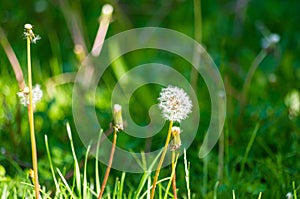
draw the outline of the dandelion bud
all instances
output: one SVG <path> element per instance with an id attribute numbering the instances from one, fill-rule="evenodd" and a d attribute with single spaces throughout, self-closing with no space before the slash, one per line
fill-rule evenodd
<path id="1" fill-rule="evenodd" d="M 181 131 L 179 127 L 174 126 L 173 128 L 172 126 L 172 131 L 171 131 L 173 139 L 171 142 L 170 147 L 169 146 L 170 151 L 173 151 L 179 149 L 182 144 L 181 141 L 180 135 Z"/>
<path id="2" fill-rule="evenodd" d="M 122 130 L 124 129 L 123 125 L 122 114 L 122 109 L 121 105 L 117 104 L 114 105 L 113 115 L 114 121 L 113 120 L 113 125 L 114 127 L 117 131 Z"/>
<path id="3" fill-rule="evenodd" d="M 159 108 L 161 109 L 163 118 L 167 120 L 180 122 L 184 119 L 186 119 L 192 108 L 192 102 L 190 98 L 184 90 L 180 88 L 173 86 L 169 85 L 167 88 L 163 88 L 161 92 L 160 93 L 160 97 L 158 98 L 159 102 Z"/>

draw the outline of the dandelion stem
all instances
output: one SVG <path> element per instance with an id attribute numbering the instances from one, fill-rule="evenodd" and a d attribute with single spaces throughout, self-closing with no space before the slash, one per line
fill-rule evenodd
<path id="1" fill-rule="evenodd" d="M 168 145 L 170 141 L 171 135 L 172 130 L 173 122 L 171 119 L 170 121 L 168 133 L 163 151 L 159 162 L 157 168 L 153 182 L 152 189 L 151 193 L 150 198 L 153 199 L 155 194 L 155 190 L 158 178 L 160 171 L 161 168 L 167 151 Z"/>
<path id="2" fill-rule="evenodd" d="M 249 90 L 250 84 L 256 70 L 261 63 L 267 55 L 267 53 L 263 48 L 255 58 L 252 63 L 248 71 L 243 85 L 242 94 L 241 98 L 242 106 L 244 106 L 246 102 L 246 98 L 248 90 Z"/>
<path id="3" fill-rule="evenodd" d="M 176 171 L 175 164 L 176 152 L 174 151 L 172 151 L 172 172 L 174 169 L 174 175 L 172 180 L 172 184 L 173 190 L 174 199 L 177 199 L 177 193 L 176 188 L 177 190 L 176 185 Z"/>
<path id="4" fill-rule="evenodd" d="M 99 199 L 101 199 L 104 192 L 105 187 L 108 179 L 111 167 L 113 160 L 114 153 L 116 144 L 117 137 L 117 133 L 118 131 L 116 128 L 114 131 L 114 135 L 111 151 L 109 160 L 108 165 L 103 181 L 100 191 L 98 198 Z"/>
<path id="5" fill-rule="evenodd" d="M 37 154 L 36 143 L 35 138 L 34 123 L 33 106 L 32 87 L 32 83 L 31 64 L 31 58 L 30 45 L 31 41 L 30 37 L 27 37 L 27 56 L 28 74 L 28 78 L 29 94 L 29 98 L 28 113 L 30 129 L 31 146 L 32 154 L 32 161 L 34 173 L 34 180 L 35 194 L 37 199 L 39 198 L 39 190 L 38 173 Z"/>

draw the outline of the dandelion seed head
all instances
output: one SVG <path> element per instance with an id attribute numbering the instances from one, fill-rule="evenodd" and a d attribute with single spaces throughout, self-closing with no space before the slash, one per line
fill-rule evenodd
<path id="1" fill-rule="evenodd" d="M 105 4 L 102 9 L 102 13 L 106 15 L 110 15 L 113 11 L 113 9 L 112 5 L 108 4 Z"/>
<path id="2" fill-rule="evenodd" d="M 274 47 L 280 40 L 280 35 L 274 33 L 272 34 L 271 34 L 268 36 L 262 39 L 262 48 L 267 49 L 271 47 Z"/>
<path id="3" fill-rule="evenodd" d="M 167 120 L 181 122 L 182 120 L 187 118 L 189 113 L 191 112 L 192 106 L 192 102 L 190 98 L 184 90 L 180 88 L 173 86 L 169 85 L 167 88 L 163 88 L 161 92 L 160 93 L 160 97 L 158 98 L 159 102 L 159 108 L 161 109 L 163 118 Z"/>
<path id="4" fill-rule="evenodd" d="M 24 27 L 26 30 L 31 30 L 32 29 L 32 25 L 30 24 L 25 24 Z"/>
<path id="5" fill-rule="evenodd" d="M 39 86 L 38 84 L 34 86 L 32 90 L 32 99 L 33 105 L 34 105 L 40 101 L 43 95 L 43 93 L 40 87 L 40 84 Z M 29 105 L 30 101 L 29 92 L 29 88 L 27 87 L 26 86 L 23 90 L 23 91 L 17 93 L 17 94 L 20 99 L 20 103 L 25 106 Z"/>
<path id="6" fill-rule="evenodd" d="M 33 42 L 34 44 L 39 40 L 42 38 L 38 35 L 34 34 L 32 30 L 33 26 L 30 24 L 25 24 L 24 27 L 25 31 L 24 32 L 24 36 L 25 38 L 29 38 L 32 44 Z"/>
<path id="7" fill-rule="evenodd" d="M 291 192 L 288 192 L 286 195 L 287 199 L 292 199 L 293 195 Z"/>

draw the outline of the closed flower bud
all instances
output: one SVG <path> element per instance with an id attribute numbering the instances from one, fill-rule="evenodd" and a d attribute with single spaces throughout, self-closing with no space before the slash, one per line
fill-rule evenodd
<path id="1" fill-rule="evenodd" d="M 114 120 L 113 122 L 113 126 L 117 131 L 122 130 L 124 130 L 123 124 L 122 113 L 122 109 L 121 105 L 117 104 L 114 105 L 113 116 Z"/>
<path id="2" fill-rule="evenodd" d="M 181 130 L 179 127 L 174 126 L 173 128 L 172 126 L 172 131 L 171 131 L 173 139 L 171 142 L 169 147 L 170 151 L 173 151 L 179 149 L 181 145 L 182 145 L 180 136 Z"/>

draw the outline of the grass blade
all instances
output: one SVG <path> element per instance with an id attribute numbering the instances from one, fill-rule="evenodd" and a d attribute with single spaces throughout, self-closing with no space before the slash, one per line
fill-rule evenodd
<path id="1" fill-rule="evenodd" d="M 70 142 L 72 153 L 74 161 L 74 174 L 76 182 L 76 186 L 78 193 L 78 195 L 81 195 L 81 184 L 80 173 L 80 169 L 78 161 L 76 155 L 74 146 L 72 136 L 71 129 L 69 123 L 67 123 L 66 126 L 68 135 Z"/>
<path id="2" fill-rule="evenodd" d="M 49 148 L 47 135 L 45 135 L 45 145 L 48 158 L 51 172 L 52 174 L 53 180 L 57 191 L 59 194 L 60 190 L 59 185 L 57 180 L 55 174 L 52 161 Z"/>

